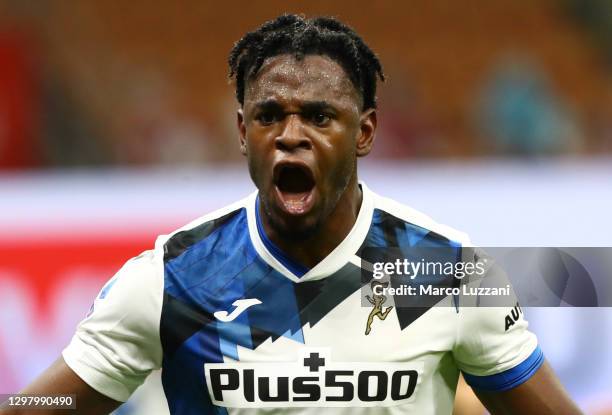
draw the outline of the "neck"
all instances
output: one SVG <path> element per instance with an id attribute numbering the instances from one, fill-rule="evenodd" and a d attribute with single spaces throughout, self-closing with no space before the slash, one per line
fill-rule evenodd
<path id="1" fill-rule="evenodd" d="M 362 192 L 358 185 L 357 178 L 353 177 L 333 210 L 319 228 L 317 232 L 296 244 L 296 240 L 288 240 L 280 235 L 270 225 L 265 214 L 262 214 L 262 224 L 268 238 L 289 257 L 299 263 L 309 268 L 313 267 L 320 262 L 332 252 L 346 237 L 355 224 L 362 202 Z"/>

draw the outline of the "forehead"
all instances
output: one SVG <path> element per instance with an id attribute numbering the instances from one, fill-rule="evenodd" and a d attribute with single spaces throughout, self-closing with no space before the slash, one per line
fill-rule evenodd
<path id="1" fill-rule="evenodd" d="M 293 101 L 305 102 L 310 101 L 327 101 L 341 106 L 350 105 L 361 106 L 361 98 L 359 93 L 340 64 L 325 56 L 317 55 L 306 55 L 301 61 L 290 55 L 279 55 L 267 59 L 258 72 L 255 78 L 248 80 L 245 89 L 245 104 L 265 101 L 270 99 L 289 103 Z"/>

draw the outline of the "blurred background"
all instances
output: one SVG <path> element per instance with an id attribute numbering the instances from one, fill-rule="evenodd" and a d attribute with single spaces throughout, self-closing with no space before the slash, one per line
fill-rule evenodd
<path id="1" fill-rule="evenodd" d="M 461 1 L 425 0 L 401 1 L 216 2 L 210 1 L 0 0 L 0 394 L 18 391 L 58 356 L 104 282 L 130 257 L 153 246 L 156 235 L 165 233 L 253 191 L 238 145 L 235 123 L 236 102 L 227 79 L 226 57 L 234 42 L 249 30 L 284 12 L 337 16 L 355 28 L 381 58 L 388 80 L 379 87 L 379 128 L 374 152 L 362 164 L 362 176 L 373 190 L 422 210 L 437 220 L 470 233 L 474 242 L 483 246 L 612 246 L 612 2 L 607 0 Z M 527 314 L 547 356 L 573 396 L 589 414 L 612 413 L 612 359 L 612 309 L 527 309 Z M 119 411 L 124 414 L 166 413 L 156 377 Z"/>

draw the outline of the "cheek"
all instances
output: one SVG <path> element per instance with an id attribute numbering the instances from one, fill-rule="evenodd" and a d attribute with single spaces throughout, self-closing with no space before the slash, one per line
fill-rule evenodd
<path id="1" fill-rule="evenodd" d="M 270 148 L 274 146 L 274 138 L 279 134 L 274 127 L 265 127 L 254 125 L 247 129 L 245 141 L 248 153 L 256 153 L 257 158 L 265 156 L 270 152 Z"/>
<path id="2" fill-rule="evenodd" d="M 323 166 L 328 179 L 335 187 L 344 188 L 352 176 L 355 166 L 356 152 L 355 143 L 355 139 L 350 135 L 345 132 L 334 139 L 328 140 L 328 147 L 325 152 L 325 166 Z"/>
<path id="3" fill-rule="evenodd" d="M 272 153 L 270 151 L 270 141 L 267 137 L 256 134 L 248 134 L 246 142 L 246 154 L 249 171 L 251 178 L 255 183 L 257 185 L 264 185 L 269 173 L 269 169 L 270 163 L 269 158 Z"/>
<path id="4" fill-rule="evenodd" d="M 247 136 L 246 143 L 246 155 L 249 172 L 252 180 L 258 185 L 260 179 L 261 173 L 261 152 L 258 146 L 258 142 Z"/>

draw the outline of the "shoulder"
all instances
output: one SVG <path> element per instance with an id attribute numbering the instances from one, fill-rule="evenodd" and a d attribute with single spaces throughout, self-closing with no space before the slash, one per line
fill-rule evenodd
<path id="1" fill-rule="evenodd" d="M 157 239 L 155 246 L 155 251 L 166 261 L 173 259 L 177 257 L 196 244 L 226 226 L 237 220 L 242 219 L 242 225 L 246 226 L 246 210 L 250 203 L 254 203 L 255 197 L 255 193 L 224 207 L 202 216 L 166 235 L 160 235 Z"/>
<path id="2" fill-rule="evenodd" d="M 464 246 L 471 246 L 471 242 L 467 233 L 438 222 L 426 214 L 406 205 L 400 203 L 390 198 L 381 196 L 375 193 L 370 190 L 374 203 L 375 221 L 377 213 L 379 217 L 378 220 L 387 220 L 402 223 L 408 226 L 419 228 L 428 233 L 433 233 Z"/>
<path id="3" fill-rule="evenodd" d="M 152 331 L 158 325 L 163 292 L 163 273 L 162 260 L 155 250 L 148 250 L 127 261 L 103 287 L 95 299 L 87 316 L 81 324 L 84 328 L 92 328 L 97 329 L 100 325 L 111 324 L 122 321 L 128 323 L 132 321 L 138 326 L 149 324 Z"/>

